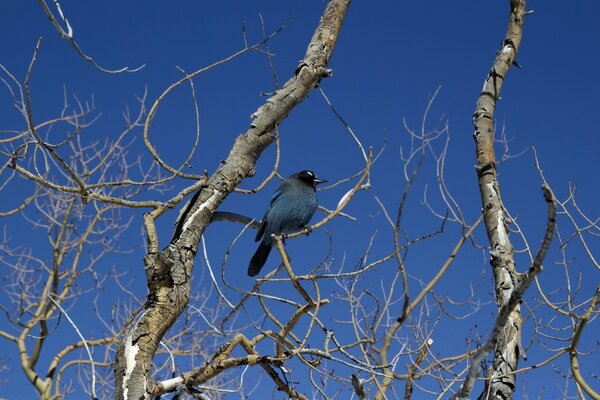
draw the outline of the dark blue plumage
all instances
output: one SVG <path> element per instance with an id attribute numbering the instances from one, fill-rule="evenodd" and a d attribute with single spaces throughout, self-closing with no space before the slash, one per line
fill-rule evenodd
<path id="1" fill-rule="evenodd" d="M 255 242 L 263 238 L 248 266 L 248 275 L 253 276 L 257 275 L 267 260 L 273 244 L 272 235 L 286 234 L 296 232 L 308 224 L 317 207 L 316 192 L 316 185 L 325 181 L 317 178 L 312 171 L 306 170 L 293 174 L 277 188 L 269 204 L 256 235 Z"/>

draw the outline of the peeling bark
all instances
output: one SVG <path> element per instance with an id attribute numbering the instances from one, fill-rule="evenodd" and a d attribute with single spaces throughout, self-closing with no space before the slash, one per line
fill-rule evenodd
<path id="1" fill-rule="evenodd" d="M 243 179 L 254 174 L 256 162 L 263 151 L 275 140 L 271 133 L 277 126 L 319 83 L 321 79 L 332 74 L 327 65 L 336 43 L 350 0 L 330 0 L 308 47 L 306 54 L 290 80 L 261 106 L 252 116 L 253 120 L 249 129 L 236 139 L 227 158 L 209 179 L 182 215 L 184 219 L 179 223 L 170 245 L 159 253 L 149 253 L 145 258 L 149 292 L 144 311 L 135 324 L 128 329 L 127 335 L 118 347 L 115 369 L 117 399 L 150 399 L 155 384 L 151 376 L 152 360 L 160 341 L 187 305 L 190 295 L 190 285 L 195 255 L 203 232 L 210 222 L 212 215 L 223 201 Z"/>
<path id="2" fill-rule="evenodd" d="M 477 170 L 485 223 L 491 249 L 491 262 L 495 283 L 496 300 L 499 310 L 507 303 L 520 278 L 515 268 L 512 245 L 509 238 L 508 219 L 502 202 L 496 170 L 494 147 L 494 113 L 500 90 L 510 66 L 515 63 L 522 35 L 522 31 L 525 14 L 525 0 L 510 0 L 511 9 L 507 32 L 501 48 L 498 52 L 492 68 L 489 72 L 478 100 L 474 117 L 477 164 Z M 515 388 L 515 375 L 511 373 L 516 370 L 521 353 L 521 334 L 522 318 L 520 307 L 516 306 L 510 314 L 507 322 L 499 336 L 494 356 L 494 362 L 483 392 L 479 397 L 483 399 L 510 399 Z"/>

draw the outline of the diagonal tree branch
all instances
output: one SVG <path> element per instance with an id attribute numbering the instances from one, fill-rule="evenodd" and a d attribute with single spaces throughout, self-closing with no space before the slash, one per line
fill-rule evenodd
<path id="1" fill-rule="evenodd" d="M 550 246 L 556 225 L 556 206 L 554 197 L 549 187 L 543 185 L 544 196 L 548 206 L 547 228 L 543 240 L 532 264 L 528 271 L 523 274 L 520 282 L 513 290 L 509 299 L 501 308 L 490 338 L 474 355 L 468 370 L 468 374 L 461 388 L 452 399 L 460 400 L 467 399 L 480 372 L 482 359 L 490 352 L 496 350 L 496 354 L 498 350 L 499 341 L 506 332 L 512 314 L 514 310 L 521 301 L 525 292 L 535 278 L 542 270 L 542 263 Z M 489 393 L 494 398 L 500 398 L 497 393 Z M 503 378 L 515 377 L 513 373 L 508 376 L 504 376 Z M 488 392 L 484 392 L 483 396 L 488 396 Z"/>
<path id="2" fill-rule="evenodd" d="M 577 347 L 583 331 L 585 327 L 592 317 L 595 312 L 597 312 L 596 308 L 599 302 L 600 294 L 600 286 L 598 286 L 594 295 L 585 313 L 582 317 L 575 331 L 571 345 L 569 349 L 571 371 L 578 386 L 588 394 L 592 399 L 596 400 L 600 399 L 600 394 L 593 389 L 583 377 L 580 370 L 579 364 Z"/>
<path id="3" fill-rule="evenodd" d="M 308 47 L 306 54 L 290 80 L 261 106 L 252 116 L 253 121 L 249 129 L 237 138 L 227 158 L 208 180 L 185 212 L 185 218 L 178 226 L 170 245 L 160 253 L 148 254 L 145 260 L 149 291 L 144 313 L 130 329 L 118 348 L 115 370 L 117 399 L 147 399 L 151 397 L 153 383 L 150 375 L 152 362 L 158 345 L 165 333 L 175 322 L 189 301 L 190 295 L 190 283 L 194 260 L 203 231 L 208 225 L 212 215 L 221 203 L 245 177 L 254 175 L 256 162 L 261 154 L 276 138 L 271 133 L 277 126 L 319 83 L 321 79 L 332 74 L 327 65 L 331 56 L 350 2 L 349 0 L 330 0 Z"/>

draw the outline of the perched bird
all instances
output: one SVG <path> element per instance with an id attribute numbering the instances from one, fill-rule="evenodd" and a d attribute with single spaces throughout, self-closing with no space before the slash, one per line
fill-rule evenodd
<path id="1" fill-rule="evenodd" d="M 327 181 L 317 178 L 313 172 L 308 170 L 303 171 L 293 174 L 276 189 L 262 220 L 254 241 L 259 241 L 262 236 L 262 241 L 251 260 L 248 267 L 248 275 L 253 276 L 257 275 L 267 260 L 273 244 L 272 234 L 278 235 L 296 232 L 307 225 L 315 212 L 317 206 L 316 193 L 316 185 Z"/>

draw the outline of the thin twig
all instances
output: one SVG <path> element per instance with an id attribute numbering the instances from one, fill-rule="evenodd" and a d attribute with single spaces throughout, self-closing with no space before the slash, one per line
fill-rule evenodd
<path id="1" fill-rule="evenodd" d="M 67 319 L 70 323 L 82 341 L 87 352 L 90 363 L 92 376 L 91 383 L 91 391 L 93 399 L 97 399 L 96 390 L 96 376 L 94 362 L 89 346 L 87 345 L 87 341 L 80 331 L 75 322 L 71 319 L 69 315 L 64 308 L 49 295 L 47 296 L 49 299 L 56 306 Z"/>
<path id="2" fill-rule="evenodd" d="M 50 9 L 45 0 L 39 0 L 42 9 L 61 37 L 69 42 L 71 45 L 82 58 L 93 65 L 97 69 L 105 73 L 112 74 L 116 74 L 124 72 L 136 72 L 143 68 L 145 64 L 133 69 L 125 67 L 115 70 L 107 69 L 102 67 L 90 56 L 83 52 L 83 51 L 73 37 L 73 28 L 64 14 L 58 0 L 52 0 L 61 19 L 68 31 L 64 30 Z"/>

